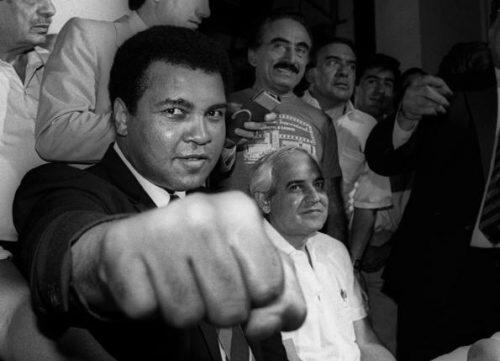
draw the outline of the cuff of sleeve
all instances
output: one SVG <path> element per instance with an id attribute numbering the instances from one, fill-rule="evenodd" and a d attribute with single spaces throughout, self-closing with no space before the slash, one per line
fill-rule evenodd
<path id="1" fill-rule="evenodd" d="M 72 211 L 57 217 L 45 230 L 35 254 L 31 272 L 32 295 L 35 307 L 41 316 L 50 315 L 52 320 L 55 315 L 57 320 L 69 324 L 86 324 L 88 320 L 94 317 L 73 288 L 71 279 L 72 271 L 71 246 L 88 230 L 100 224 L 130 216 L 122 214 L 111 216 L 84 211 Z"/>
<path id="2" fill-rule="evenodd" d="M 398 121 L 397 121 L 401 114 L 401 110 L 399 110 L 396 116 L 396 119 L 394 123 L 393 136 L 392 135 L 393 145 L 395 149 L 396 149 L 406 143 L 411 136 L 415 130 L 418 123 L 418 121 L 415 121 L 415 125 L 412 129 L 408 130 L 405 130 L 400 127 Z"/>
<path id="3" fill-rule="evenodd" d="M 11 259 L 12 257 L 12 253 L 11 253 L 0 246 L 0 260 L 4 260 Z"/>

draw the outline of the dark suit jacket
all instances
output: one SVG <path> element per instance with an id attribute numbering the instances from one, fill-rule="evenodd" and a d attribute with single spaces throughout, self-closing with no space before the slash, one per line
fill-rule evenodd
<path id="1" fill-rule="evenodd" d="M 456 91 L 447 114 L 443 116 L 424 118 L 408 142 L 396 150 L 392 146 L 392 137 L 394 118 L 376 125 L 368 139 L 365 153 L 370 167 L 379 174 L 392 175 L 412 170 L 416 171 L 411 195 L 398 230 L 394 236 L 394 248 L 385 271 L 386 291 L 400 301 L 409 301 L 426 294 L 438 305 L 445 302 L 451 286 L 456 280 L 471 240 L 471 236 L 478 214 L 492 156 L 497 115 L 497 97 L 494 73 L 492 68 L 482 82 L 468 85 L 468 91 Z"/>
<path id="2" fill-rule="evenodd" d="M 34 307 L 49 332 L 56 332 L 72 324 L 83 325 L 91 330 L 94 335 L 113 356 L 120 360 L 221 360 L 215 328 L 203 322 L 191 329 L 178 329 L 167 326 L 159 321 L 141 322 L 120 321 L 108 322 L 100 321 L 91 315 L 72 287 L 71 280 L 71 245 L 87 230 L 100 223 L 141 212 L 156 207 L 152 201 L 111 147 L 105 155 L 102 161 L 87 170 L 80 170 L 61 164 L 47 164 L 33 170 L 27 174 L 17 192 L 14 207 L 15 223 L 18 230 L 21 251 L 17 258 L 21 269 L 30 282 Z M 276 335 L 270 339 L 251 346 L 257 360 L 282 360 L 286 358 L 280 335 Z"/>

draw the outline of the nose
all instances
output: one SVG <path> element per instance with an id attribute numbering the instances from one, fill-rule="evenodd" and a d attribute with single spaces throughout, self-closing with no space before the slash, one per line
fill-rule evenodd
<path id="1" fill-rule="evenodd" d="M 284 45 L 281 51 L 280 61 L 285 61 L 290 63 L 294 63 L 296 55 L 296 51 L 295 51 L 294 47 L 289 44 L 288 45 Z"/>
<path id="2" fill-rule="evenodd" d="M 185 139 L 187 142 L 191 142 L 199 145 L 203 145 L 208 143 L 212 140 L 210 132 L 207 125 L 207 120 L 202 116 L 196 116 L 191 122 L 188 129 L 186 133 Z"/>
<path id="3" fill-rule="evenodd" d="M 209 3 L 209 0 L 200 0 L 200 3 L 195 12 L 197 17 L 201 19 L 204 18 L 208 18 L 211 14 Z"/>
<path id="4" fill-rule="evenodd" d="M 313 186 L 309 187 L 308 188 L 307 193 L 306 195 L 308 203 L 313 204 L 314 204 L 320 201 L 321 196 L 320 191 Z"/>
<path id="5" fill-rule="evenodd" d="M 338 70 L 338 74 L 344 76 L 348 76 L 350 71 L 350 65 L 348 64 L 340 64 Z"/>
<path id="6" fill-rule="evenodd" d="M 384 93 L 384 87 L 378 82 L 376 82 L 374 86 L 374 89 L 373 90 L 375 94 L 379 94 Z"/>
<path id="7" fill-rule="evenodd" d="M 49 18 L 55 15 L 56 11 L 56 9 L 51 0 L 42 0 L 41 3 L 41 5 L 39 9 L 39 13 L 44 15 L 44 16 Z"/>

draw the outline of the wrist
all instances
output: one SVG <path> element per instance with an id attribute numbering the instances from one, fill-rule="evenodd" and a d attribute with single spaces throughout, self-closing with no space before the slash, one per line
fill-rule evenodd
<path id="1" fill-rule="evenodd" d="M 398 124 L 400 128 L 406 131 L 410 131 L 414 129 L 420 120 L 422 116 L 418 116 L 411 113 L 407 112 L 401 107 L 397 115 L 396 119 Z"/>

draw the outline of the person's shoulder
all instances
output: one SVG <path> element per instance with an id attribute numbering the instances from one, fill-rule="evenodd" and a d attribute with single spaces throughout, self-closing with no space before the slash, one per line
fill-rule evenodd
<path id="1" fill-rule="evenodd" d="M 347 112 L 347 116 L 351 121 L 355 122 L 361 126 L 365 127 L 370 129 L 374 127 L 377 123 L 376 119 L 372 116 L 356 108 L 353 108 L 348 114 Z"/>
<path id="2" fill-rule="evenodd" d="M 36 190 L 58 188 L 62 188 L 66 186 L 71 187 L 93 187 L 97 183 L 103 183 L 104 181 L 87 170 L 76 168 L 60 162 L 49 163 L 44 164 L 28 171 L 24 177 L 19 188 L 20 191 L 27 190 Z"/>
<path id="3" fill-rule="evenodd" d="M 89 32 L 93 30 L 98 30 L 110 28 L 113 28 L 113 22 L 101 20 L 90 19 L 84 18 L 75 17 L 70 19 L 69 19 L 63 28 L 73 28 L 78 29 L 85 32 Z"/>
<path id="4" fill-rule="evenodd" d="M 311 237 L 310 240 L 311 243 L 314 248 L 319 250 L 325 254 L 332 253 L 339 255 L 343 257 L 349 257 L 349 255 L 346 247 L 343 243 L 336 239 L 324 233 L 320 232 L 316 232 L 316 234 Z"/>
<path id="5" fill-rule="evenodd" d="M 327 115 L 322 110 L 315 107 L 304 100 L 304 99 L 300 98 L 294 94 L 293 95 L 289 97 L 289 102 L 294 105 L 301 108 L 302 111 L 306 112 L 312 117 L 318 119 L 322 119 L 326 120 L 327 119 Z"/>
<path id="6" fill-rule="evenodd" d="M 80 38 L 87 39 L 99 40 L 108 35 L 113 35 L 114 31 L 114 23 L 109 21 L 96 20 L 83 18 L 74 17 L 67 21 L 61 30 L 58 36 L 57 43 L 65 45 L 68 40 L 65 39 L 71 39 L 75 41 Z M 66 44 L 73 47 L 76 44 L 70 43 Z"/>

